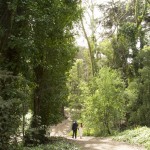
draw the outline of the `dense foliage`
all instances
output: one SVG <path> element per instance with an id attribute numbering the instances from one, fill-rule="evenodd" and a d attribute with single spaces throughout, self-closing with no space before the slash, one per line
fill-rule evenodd
<path id="1" fill-rule="evenodd" d="M 35 140 L 34 144 L 40 143 L 44 135 L 47 125 L 54 124 L 60 121 L 63 116 L 63 108 L 66 104 L 65 100 L 67 95 L 67 91 L 65 82 L 66 80 L 66 73 L 69 69 L 73 61 L 73 59 L 77 49 L 74 45 L 73 30 L 73 24 L 77 22 L 80 12 L 78 5 L 78 1 L 58 0 L 31 1 L 31 0 L 22 1 L 6 0 L 2 0 L 0 3 L 0 73 L 0 102 L 1 104 L 0 109 L 1 113 L 0 117 L 1 123 L 1 138 L 0 149 L 9 149 L 9 145 L 11 142 L 10 138 L 15 136 L 15 134 L 21 125 L 21 116 L 23 119 L 22 129 L 24 139 L 25 115 L 30 107 L 31 110 L 32 108 L 33 116 L 31 124 L 31 129 L 25 137 L 26 143 Z"/>
<path id="2" fill-rule="evenodd" d="M 149 119 L 150 121 L 149 108 L 150 105 L 149 100 L 150 94 L 149 89 L 150 85 L 149 66 L 150 66 L 149 61 L 150 54 L 149 53 L 150 45 L 149 40 L 149 29 L 150 25 L 149 16 L 149 10 L 150 6 L 149 1 L 136 0 L 128 2 L 122 1 L 111 1 L 107 3 L 99 4 L 92 2 L 83 3 L 84 8 L 88 12 L 87 14 L 90 18 L 87 25 L 90 25 L 88 30 L 86 30 L 84 19 L 87 19 L 86 15 L 81 20 L 81 24 L 84 35 L 87 42 L 87 48 L 81 48 L 77 56 L 77 60 L 76 62 L 70 71 L 70 75 L 68 79 L 69 99 L 71 108 L 73 108 L 77 115 L 72 117 L 76 119 L 80 119 L 85 125 L 88 134 L 93 134 L 104 135 L 113 133 L 114 130 L 122 130 L 131 126 L 138 125 L 150 126 Z M 94 16 L 94 11 L 97 11 L 98 6 L 100 10 L 99 17 Z M 98 40 L 98 35 L 102 39 Z M 97 31 L 98 28 L 101 31 Z M 91 67 L 95 67 L 92 70 Z"/>

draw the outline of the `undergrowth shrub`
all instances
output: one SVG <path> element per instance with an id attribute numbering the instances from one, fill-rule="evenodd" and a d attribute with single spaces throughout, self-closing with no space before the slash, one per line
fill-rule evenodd
<path id="1" fill-rule="evenodd" d="M 14 76 L 9 72 L 0 70 L 0 150 L 17 150 L 18 144 L 18 136 L 20 136 L 20 132 L 19 128 L 21 124 L 21 119 L 23 110 L 25 114 L 25 112 L 23 109 L 23 102 L 25 102 L 27 98 L 26 85 L 26 81 L 20 76 Z"/>
<path id="2" fill-rule="evenodd" d="M 59 149 L 64 150 L 80 150 L 80 148 L 78 146 L 71 142 L 60 137 L 58 138 L 49 139 L 51 140 L 49 142 L 51 143 L 44 145 L 40 145 L 36 147 L 26 147 L 22 149 L 24 150 L 61 150 Z"/>
<path id="3" fill-rule="evenodd" d="M 143 146 L 148 150 L 150 150 L 150 128 L 146 127 L 136 127 L 135 129 L 131 130 L 127 130 L 121 133 L 120 133 L 114 137 L 115 140 L 127 142 L 133 144 L 135 144 Z"/>

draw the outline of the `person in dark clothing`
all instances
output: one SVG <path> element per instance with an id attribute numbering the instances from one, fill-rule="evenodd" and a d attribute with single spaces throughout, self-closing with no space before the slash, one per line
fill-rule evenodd
<path id="1" fill-rule="evenodd" d="M 72 129 L 73 133 L 72 138 L 75 138 L 76 140 L 77 134 L 78 125 L 76 121 L 74 121 L 72 125 Z"/>

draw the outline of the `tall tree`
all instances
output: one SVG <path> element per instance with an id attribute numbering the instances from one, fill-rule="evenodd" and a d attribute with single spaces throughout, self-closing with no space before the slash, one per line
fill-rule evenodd
<path id="1" fill-rule="evenodd" d="M 97 52 L 98 38 L 99 38 L 97 33 L 100 28 L 99 21 L 98 23 L 98 19 L 95 15 L 95 12 L 98 11 L 98 5 L 95 1 L 91 0 L 88 0 L 81 2 L 81 8 L 83 8 L 84 12 L 83 10 L 83 15 L 80 17 L 81 21 L 81 29 L 83 33 L 83 35 L 87 43 L 88 48 L 89 52 L 89 55 L 91 63 L 91 68 L 92 76 L 95 76 L 97 71 L 98 71 L 97 65 L 96 62 L 96 58 L 95 56 Z"/>
<path id="2" fill-rule="evenodd" d="M 66 79 L 65 74 L 69 68 L 73 60 L 74 55 L 77 49 L 74 46 L 73 32 L 72 31 L 74 22 L 78 21 L 79 14 L 78 1 L 58 0 L 30 1 L 2 1 L 0 3 L 0 57 L 1 67 L 3 71 L 5 69 L 11 72 L 15 76 L 20 75 L 33 82 L 34 82 L 35 86 L 33 93 L 32 105 L 34 117 L 40 116 L 41 124 L 42 125 L 54 124 L 60 120 L 60 116 L 62 116 L 62 109 L 65 104 L 66 92 L 66 87 L 65 83 Z M 35 119 L 32 127 L 39 127 L 38 121 Z M 8 83 L 11 84 L 12 80 L 8 80 Z"/>
<path id="3" fill-rule="evenodd" d="M 33 21 L 34 19 L 33 26 L 33 30 L 35 49 L 37 55 L 33 54 L 34 59 L 33 60 L 33 66 L 35 81 L 38 84 L 34 92 L 34 105 L 33 103 L 34 116 L 42 116 L 42 123 L 47 125 L 49 123 L 55 123 L 59 120 L 58 116 L 62 116 L 61 111 L 60 111 L 64 104 L 64 95 L 61 91 L 65 90 L 65 73 L 69 68 L 74 56 L 76 49 L 73 45 L 73 34 L 70 32 L 73 27 L 73 21 L 77 21 L 78 15 L 78 2 L 64 1 L 57 1 L 52 2 L 48 1 L 45 1 L 37 3 L 33 2 L 33 7 L 35 4 L 34 10 L 32 16 Z M 76 14 L 73 12 L 77 12 Z M 39 35 L 40 32 L 40 37 Z"/>

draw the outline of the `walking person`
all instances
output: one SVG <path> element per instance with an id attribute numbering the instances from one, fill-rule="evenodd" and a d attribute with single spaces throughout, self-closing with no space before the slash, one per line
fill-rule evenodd
<path id="1" fill-rule="evenodd" d="M 72 125 L 72 129 L 73 133 L 72 138 L 75 138 L 76 140 L 77 136 L 77 133 L 78 125 L 76 121 L 74 121 Z"/>
<path id="2" fill-rule="evenodd" d="M 82 139 L 83 133 L 83 127 L 82 123 L 80 123 L 79 127 L 78 130 L 79 128 L 79 133 L 80 139 Z"/>

